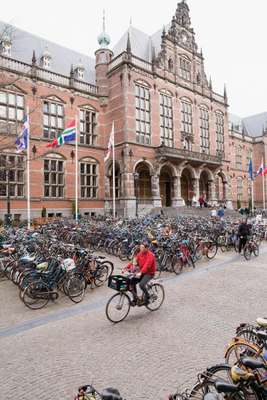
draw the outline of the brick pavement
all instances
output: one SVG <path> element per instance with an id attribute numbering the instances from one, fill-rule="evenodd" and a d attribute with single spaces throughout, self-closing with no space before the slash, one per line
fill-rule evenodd
<path id="1" fill-rule="evenodd" d="M 151 313 L 144 309 L 132 309 L 129 316 L 123 323 L 114 326 L 106 320 L 104 306 L 112 292 L 105 287 L 87 295 L 84 303 L 75 306 L 64 301 L 39 312 L 28 310 L 13 297 L 13 301 L 6 295 L 17 288 L 8 287 L 9 282 L 0 283 L 0 302 L 6 306 L 1 307 L 1 323 L 0 334 L 6 332 L 5 336 L 0 337 L 0 368 L 1 384 L 0 399 L 53 399 L 57 397 L 71 400 L 79 384 L 92 382 L 99 389 L 112 385 L 119 388 L 122 394 L 128 399 L 142 399 L 164 398 L 178 386 L 185 383 L 192 384 L 197 373 L 209 365 L 222 361 L 225 346 L 234 334 L 234 329 L 239 322 L 252 321 L 259 315 L 265 315 L 266 294 L 265 285 L 267 274 L 265 263 L 267 247 L 261 249 L 261 256 L 248 262 L 244 261 L 234 254 L 221 255 L 210 264 L 203 264 L 195 271 L 165 280 L 166 298 L 164 305 L 157 313 Z M 18 330 L 25 323 L 26 329 Z"/>

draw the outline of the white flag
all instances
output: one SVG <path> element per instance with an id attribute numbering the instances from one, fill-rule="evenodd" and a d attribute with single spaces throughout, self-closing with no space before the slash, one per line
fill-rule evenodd
<path id="1" fill-rule="evenodd" d="M 112 128 L 108 144 L 108 148 L 107 153 L 104 159 L 104 163 L 105 162 L 109 159 L 112 147 L 114 147 L 114 121 L 112 124 Z"/>

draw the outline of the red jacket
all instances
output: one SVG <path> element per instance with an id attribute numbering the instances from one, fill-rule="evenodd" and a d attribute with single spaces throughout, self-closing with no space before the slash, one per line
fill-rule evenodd
<path id="1" fill-rule="evenodd" d="M 148 250 L 144 252 L 139 252 L 136 257 L 136 259 L 140 269 L 140 272 L 143 274 L 147 274 L 153 276 L 155 276 L 154 275 L 156 271 L 156 262 L 154 254 L 150 251 Z"/>

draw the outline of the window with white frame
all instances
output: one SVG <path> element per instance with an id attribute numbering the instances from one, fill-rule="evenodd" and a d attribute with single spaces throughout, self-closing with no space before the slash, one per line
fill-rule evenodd
<path id="1" fill-rule="evenodd" d="M 151 111 L 150 100 L 150 95 L 149 88 L 143 86 L 139 84 L 135 84 L 135 97 L 136 119 L 136 138 L 138 143 L 145 144 L 150 144 L 151 140 L 151 126 L 150 115 Z"/>
<path id="2" fill-rule="evenodd" d="M 191 62 L 185 58 L 183 57 L 181 57 L 180 60 L 180 73 L 182 78 L 188 81 L 191 81 Z"/>
<path id="3" fill-rule="evenodd" d="M 241 202 L 243 195 L 243 182 L 242 177 L 238 177 L 237 180 L 237 200 L 240 200 Z"/>
<path id="4" fill-rule="evenodd" d="M 64 161 L 61 159 L 52 158 L 44 159 L 44 197 L 55 198 L 64 198 Z"/>
<path id="5" fill-rule="evenodd" d="M 25 159 L 22 155 L 6 154 L 0 154 L 0 197 L 8 197 L 8 189 L 9 191 L 9 196 L 16 198 L 24 196 L 24 177 L 25 163 Z"/>
<path id="6" fill-rule="evenodd" d="M 190 102 L 183 100 L 181 100 L 181 130 L 182 132 L 185 136 L 194 134 L 193 133 L 192 118 L 192 105 Z"/>
<path id="7" fill-rule="evenodd" d="M 64 110 L 63 105 L 59 103 L 46 100 L 45 100 L 43 104 L 43 134 L 44 138 L 53 139 L 57 137 L 59 133 L 63 132 L 64 126 Z"/>
<path id="8" fill-rule="evenodd" d="M 92 199 L 97 198 L 98 180 L 98 165 L 96 161 L 92 159 L 85 159 L 80 162 L 80 182 L 81 194 L 81 198 Z"/>
<path id="9" fill-rule="evenodd" d="M 94 110 L 86 109 L 80 109 L 80 143 L 82 144 L 91 145 L 95 145 L 96 143 L 97 138 L 96 131 L 96 113 Z"/>
<path id="10" fill-rule="evenodd" d="M 165 95 L 167 94 L 160 93 L 160 128 L 161 144 L 165 144 L 164 145 L 169 147 L 173 147 L 173 118 L 172 99 L 170 95 Z"/>
<path id="11" fill-rule="evenodd" d="M 8 123 L 10 122 L 13 123 L 20 122 L 23 120 L 24 112 L 24 96 L 20 94 L 18 94 L 14 92 L 0 91 L 0 120 L 4 121 Z"/>
<path id="12" fill-rule="evenodd" d="M 209 153 L 210 149 L 209 134 L 209 112 L 207 108 L 205 107 L 200 107 L 200 148 L 202 153 L 210 154 Z"/>
<path id="13" fill-rule="evenodd" d="M 219 112 L 217 112 L 215 113 L 216 125 L 216 148 L 217 154 L 222 154 L 224 151 L 224 117 L 223 113 Z"/>

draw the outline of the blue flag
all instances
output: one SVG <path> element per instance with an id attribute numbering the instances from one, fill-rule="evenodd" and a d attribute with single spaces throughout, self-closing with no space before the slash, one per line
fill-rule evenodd
<path id="1" fill-rule="evenodd" d="M 23 120 L 23 123 L 22 130 L 20 134 L 17 138 L 15 142 L 16 148 L 17 146 L 17 151 L 19 152 L 27 149 L 28 138 L 29 132 L 29 125 L 28 116 L 25 116 Z"/>
<path id="2" fill-rule="evenodd" d="M 252 181 L 254 179 L 253 176 L 253 170 L 252 159 L 250 159 L 249 163 L 249 167 L 248 174 L 249 172 L 249 177 Z"/>

